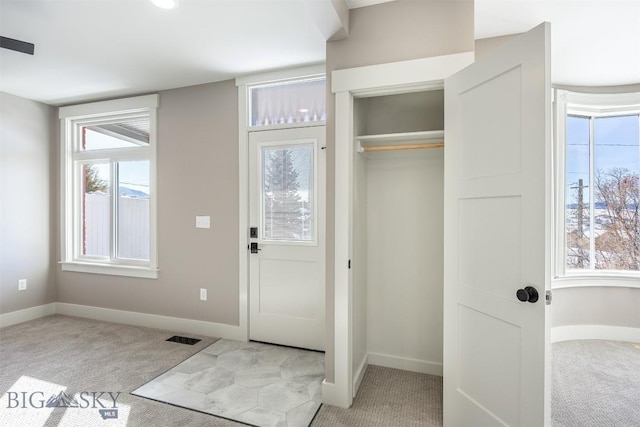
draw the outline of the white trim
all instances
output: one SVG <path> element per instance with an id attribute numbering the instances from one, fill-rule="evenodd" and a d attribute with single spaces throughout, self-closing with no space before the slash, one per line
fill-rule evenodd
<path id="1" fill-rule="evenodd" d="M 158 278 L 158 268 L 140 267 L 128 265 L 103 264 L 95 263 L 69 262 L 60 262 L 62 271 L 66 271 L 98 274 L 133 277 L 141 278 L 156 279 Z"/>
<path id="2" fill-rule="evenodd" d="M 151 151 L 150 155 L 149 180 L 149 188 L 150 192 L 149 197 L 149 268 L 156 270 L 156 278 L 159 266 L 157 237 L 158 233 L 157 217 L 158 201 L 157 171 L 158 169 L 158 112 L 157 108 L 159 104 L 157 102 L 155 107 L 148 110 L 150 123 L 149 146 Z M 155 98 L 159 101 L 159 95 Z"/>
<path id="3" fill-rule="evenodd" d="M 58 110 L 61 121 L 60 189 L 60 232 L 61 258 L 60 263 L 63 271 L 68 271 L 148 278 L 154 279 L 158 277 L 157 222 L 157 109 L 159 105 L 159 94 L 150 95 L 62 107 Z M 141 262 L 116 259 L 116 236 L 111 236 L 113 243 L 110 249 L 109 262 L 98 261 L 94 264 L 91 257 L 81 256 L 78 252 L 80 241 L 80 191 L 77 182 L 78 165 L 89 160 L 104 160 L 144 159 L 149 161 L 149 260 Z M 111 149 L 82 152 L 78 150 L 77 139 L 80 126 L 101 121 L 111 122 L 134 116 L 144 116 L 149 118 L 149 144 L 132 148 Z M 112 213 L 110 227 L 113 234 L 113 220 L 118 216 Z M 116 208 L 111 194 L 112 209 Z M 112 169 L 112 181 L 117 176 Z"/>
<path id="4" fill-rule="evenodd" d="M 320 63 L 318 64 L 301 67 L 249 75 L 236 78 L 236 86 L 246 86 L 258 84 L 263 84 L 291 80 L 296 80 L 314 77 L 319 77 L 326 74 L 326 63 Z"/>
<path id="5" fill-rule="evenodd" d="M 554 196 L 553 200 L 555 209 L 552 218 L 554 219 L 553 230 L 556 243 L 551 245 L 555 250 L 553 264 L 554 270 L 553 275 L 558 276 L 563 275 L 565 270 L 566 248 L 564 242 L 565 238 L 559 238 L 565 233 L 566 213 L 566 209 L 562 208 L 564 206 L 565 194 L 564 195 L 565 178 L 564 174 L 566 159 L 564 142 L 566 138 L 566 122 L 563 117 L 566 117 L 566 92 L 561 90 L 553 90 L 555 101 L 553 106 L 555 115 L 554 118 L 554 138 L 553 142 L 554 146 L 553 153 L 555 156 L 555 164 L 552 165 L 554 176 L 555 188 L 552 189 Z M 554 288 L 554 281 L 552 280 L 552 288 Z"/>
<path id="6" fill-rule="evenodd" d="M 368 353 L 368 361 L 370 365 L 380 366 L 414 372 L 438 376 L 443 376 L 443 364 L 441 363 L 392 355 L 376 353 Z"/>
<path id="7" fill-rule="evenodd" d="M 59 118 L 70 118 L 89 117 L 93 115 L 107 113 L 115 111 L 127 112 L 142 109 L 151 109 L 158 108 L 159 104 L 159 97 L 156 93 L 151 95 L 140 96 L 82 104 L 63 107 L 59 108 Z"/>
<path id="8" fill-rule="evenodd" d="M 474 62 L 474 52 L 465 52 L 454 54 L 376 65 L 333 71 L 332 76 L 332 93 L 347 91 L 353 92 L 366 91 L 381 87 L 416 85 L 424 85 L 430 82 L 439 82 Z"/>
<path id="9" fill-rule="evenodd" d="M 138 147 L 112 149 L 104 150 L 94 150 L 74 153 L 73 157 L 75 161 L 84 163 L 92 161 L 100 161 L 102 160 L 107 161 L 111 159 L 116 160 L 124 159 L 125 160 L 144 160 L 153 154 L 150 147 L 146 146 L 136 146 Z"/>
<path id="10" fill-rule="evenodd" d="M 629 342 L 640 343 L 640 328 L 636 328 L 604 325 L 575 325 L 571 326 L 552 327 L 551 331 L 551 343 L 573 340 L 593 340 L 591 339 L 606 340 L 625 341 Z"/>
<path id="11" fill-rule="evenodd" d="M 335 187 L 335 217 L 334 310 L 334 374 L 335 388 L 330 397 L 336 406 L 349 407 L 352 402 L 353 375 L 352 330 L 353 294 L 351 280 L 351 270 L 347 268 L 347 262 L 351 259 L 352 249 L 352 209 L 353 199 L 352 195 L 353 153 L 355 149 L 353 138 L 353 110 L 354 96 L 360 97 L 385 94 L 395 94 L 428 89 L 442 89 L 446 78 L 472 63 L 474 59 L 473 51 L 457 54 L 333 71 L 332 76 L 332 91 L 335 95 L 335 182 L 340 184 Z"/>
<path id="12" fill-rule="evenodd" d="M 344 400 L 341 395 L 341 390 L 337 387 L 335 383 L 326 382 L 326 378 L 322 383 L 322 403 L 325 404 L 338 407 L 347 408 L 350 406 L 344 406 Z"/>
<path id="13" fill-rule="evenodd" d="M 246 341 L 239 326 L 229 325 L 211 322 L 180 318 L 144 313 L 126 311 L 90 306 L 80 305 L 65 303 L 55 303 L 57 314 L 80 317 L 103 321 L 146 327 L 157 329 L 164 329 L 179 332 L 196 334 L 239 341 Z"/>
<path id="14" fill-rule="evenodd" d="M 590 269 L 569 271 L 566 267 L 566 247 L 565 243 L 566 235 L 566 192 L 566 116 L 572 114 L 584 115 L 590 117 L 599 117 L 615 115 L 640 114 L 640 92 L 618 93 L 583 93 L 560 89 L 554 89 L 554 114 L 554 153 L 556 160 L 553 166 L 555 184 L 554 193 L 555 211 L 554 215 L 555 253 L 552 288 L 595 286 L 640 288 L 639 280 L 640 272 L 633 272 L 602 270 L 594 270 L 594 257 L 590 258 L 591 264 Z M 594 136 L 593 120 L 590 120 L 589 143 L 589 178 L 594 177 Z M 595 186 L 590 184 L 589 193 L 589 201 L 594 202 Z M 595 253 L 595 239 L 590 239 L 590 254 Z M 595 211 L 590 209 L 590 224 L 594 224 Z"/>
<path id="15" fill-rule="evenodd" d="M 601 115 L 606 115 L 610 113 L 616 114 L 628 112 L 638 112 L 638 103 L 640 99 L 640 92 L 621 93 L 609 94 L 580 93 L 559 89 L 558 91 L 565 96 L 566 103 L 571 105 L 567 108 L 569 113 L 577 113 L 586 111 L 590 114 Z"/>
<path id="16" fill-rule="evenodd" d="M 636 274 L 617 274 L 609 272 L 611 273 L 597 275 L 599 274 L 587 275 L 574 275 L 568 274 L 562 277 L 557 277 L 552 280 L 552 289 L 572 288 L 591 287 L 614 287 L 633 288 L 640 289 L 640 276 Z"/>
<path id="17" fill-rule="evenodd" d="M 326 120 L 320 120 L 318 121 L 307 122 L 293 123 L 287 123 L 267 125 L 257 126 L 252 126 L 248 128 L 248 132 L 256 132 L 278 130 L 314 127 L 326 126 Z"/>
<path id="18" fill-rule="evenodd" d="M 335 186 L 335 211 L 334 228 L 335 238 L 334 261 L 334 323 L 334 381 L 339 393 L 335 397 L 340 400 L 337 406 L 344 407 L 350 407 L 353 399 L 352 366 L 353 362 L 352 343 L 352 317 L 353 309 L 352 270 L 347 267 L 352 255 L 352 211 L 353 197 L 352 193 L 353 157 L 352 129 L 353 123 L 353 96 L 348 92 L 340 92 L 335 95 L 336 101 L 335 148 L 335 182 L 341 184 Z"/>
<path id="19" fill-rule="evenodd" d="M 1 328 L 28 321 L 37 319 L 46 316 L 56 314 L 56 303 L 50 303 L 38 306 L 37 306 L 2 314 L 0 314 L 0 328 Z"/>
<path id="20" fill-rule="evenodd" d="M 238 150 L 239 178 L 239 325 L 240 329 L 243 333 L 243 341 L 248 341 L 249 337 L 249 255 L 248 247 L 249 243 L 249 162 L 248 139 L 248 89 L 246 84 L 240 84 L 238 88 L 239 145 Z"/>
<path id="21" fill-rule="evenodd" d="M 354 398 L 358 391 L 367 369 L 368 365 L 369 365 L 368 360 L 368 355 L 365 354 L 357 370 L 356 369 L 356 374 L 354 379 L 353 392 L 353 396 Z"/>
<path id="22" fill-rule="evenodd" d="M 7 313 L 0 315 L 0 328 L 40 318 L 46 316 L 56 314 L 86 318 L 109 322 L 182 332 L 240 341 L 246 341 L 239 326 L 228 325 L 218 323 L 135 312 L 125 311 L 105 308 L 56 302 Z"/>
<path id="23" fill-rule="evenodd" d="M 60 255 L 62 261 L 73 259 L 73 231 L 74 227 L 73 214 L 67 215 L 67 212 L 73 212 L 73 167 L 72 154 L 73 140 L 72 136 L 73 128 L 66 119 L 60 127 L 60 185 L 59 197 L 60 197 L 59 211 L 60 229 L 59 235 Z"/>
<path id="24" fill-rule="evenodd" d="M 249 86 L 253 85 L 326 76 L 326 65 L 322 63 L 303 67 L 256 74 L 237 78 L 236 83 L 238 90 L 238 116 L 239 120 L 238 145 L 239 201 L 239 228 L 238 232 L 239 240 L 239 327 L 243 334 L 243 341 L 249 340 L 249 253 L 248 249 L 249 241 L 249 141 L 248 136 L 249 132 L 306 127 L 324 126 L 326 122 L 309 122 L 298 124 L 279 124 L 267 126 L 249 127 L 249 113 L 248 109 L 249 103 Z"/>

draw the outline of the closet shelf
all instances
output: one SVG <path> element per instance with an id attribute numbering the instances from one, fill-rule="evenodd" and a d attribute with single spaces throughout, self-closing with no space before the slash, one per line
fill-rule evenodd
<path id="1" fill-rule="evenodd" d="M 398 149 L 409 149 L 432 148 L 443 147 L 444 143 L 444 130 L 431 131 L 409 132 L 386 134 L 356 136 L 356 140 L 363 151 L 384 151 Z"/>

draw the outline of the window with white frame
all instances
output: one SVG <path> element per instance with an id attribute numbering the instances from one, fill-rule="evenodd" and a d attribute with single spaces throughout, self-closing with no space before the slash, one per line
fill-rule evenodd
<path id="1" fill-rule="evenodd" d="M 156 111 L 158 104 L 158 95 L 138 97 L 94 103 L 60 108 L 62 157 L 62 270 L 153 278 L 157 278 L 155 179 L 156 157 Z"/>
<path id="2" fill-rule="evenodd" d="M 310 78 L 282 81 L 250 86 L 249 91 L 250 112 L 249 127 L 320 122 L 326 120 L 326 80 L 324 76 Z"/>
<path id="3" fill-rule="evenodd" d="M 617 278 L 632 277 L 636 279 L 640 276 L 640 187 L 640 93 L 614 94 L 589 94 L 558 91 L 557 104 L 557 134 L 559 166 L 558 181 L 558 245 L 558 276 L 564 277 L 579 276 L 593 276 Z"/>

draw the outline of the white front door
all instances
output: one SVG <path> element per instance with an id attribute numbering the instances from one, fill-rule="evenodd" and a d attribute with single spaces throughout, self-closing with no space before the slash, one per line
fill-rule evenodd
<path id="1" fill-rule="evenodd" d="M 254 340 L 324 351 L 325 321 L 325 174 L 325 126 L 252 132 L 249 136 L 250 238 L 250 296 L 250 339 Z"/>
<path id="2" fill-rule="evenodd" d="M 550 424 L 549 389 L 549 307 L 545 305 L 545 292 L 550 286 L 551 151 L 550 128 L 550 25 L 546 23 L 519 37 L 499 52 L 471 65 L 445 81 L 445 217 L 444 326 L 444 426 L 467 426 L 541 426 Z M 537 290 L 539 300 L 522 302 L 518 298 L 528 299 L 530 294 L 523 289 L 529 285 Z"/>

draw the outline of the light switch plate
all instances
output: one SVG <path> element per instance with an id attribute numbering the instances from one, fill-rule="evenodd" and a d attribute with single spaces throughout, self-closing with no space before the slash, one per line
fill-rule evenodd
<path id="1" fill-rule="evenodd" d="M 196 228 L 206 228 L 206 229 L 210 228 L 210 216 L 196 216 Z"/>

